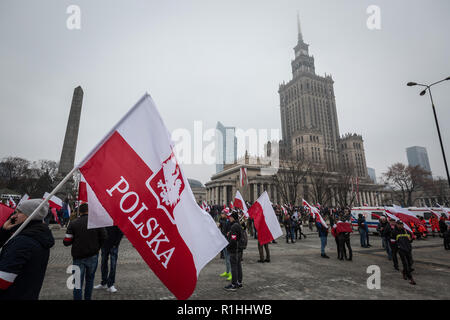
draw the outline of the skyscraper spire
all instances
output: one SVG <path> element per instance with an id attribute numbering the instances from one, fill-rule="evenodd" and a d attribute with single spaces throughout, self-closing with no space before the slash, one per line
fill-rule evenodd
<path id="1" fill-rule="evenodd" d="M 297 19 L 298 35 L 298 39 L 299 41 L 303 41 L 303 39 L 301 29 L 299 14 L 298 10 L 297 12 Z"/>

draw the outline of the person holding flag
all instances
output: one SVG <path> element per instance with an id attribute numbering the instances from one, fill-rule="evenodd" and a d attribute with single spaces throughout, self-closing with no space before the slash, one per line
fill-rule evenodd
<path id="1" fill-rule="evenodd" d="M 410 280 L 410 284 L 417 285 L 413 278 L 412 273 L 413 269 L 412 266 L 413 262 L 412 253 L 412 248 L 411 243 L 413 240 L 411 236 L 405 229 L 402 221 L 398 220 L 396 223 L 397 227 L 392 233 L 398 248 L 398 252 L 402 262 L 403 268 L 402 272 L 404 280 Z"/>
<path id="2" fill-rule="evenodd" d="M 259 263 L 270 262 L 270 253 L 269 249 L 268 244 L 273 241 L 277 238 L 282 235 L 282 231 L 280 225 L 273 209 L 272 204 L 268 196 L 267 191 L 264 191 L 263 193 L 251 207 L 248 211 L 249 215 L 254 221 L 254 225 L 257 232 L 258 244 L 258 249 L 260 256 Z M 266 257 L 264 260 L 263 250 L 263 246 L 266 252 Z"/>
<path id="3" fill-rule="evenodd" d="M 239 244 L 241 241 L 243 231 L 239 221 L 239 216 L 237 212 L 233 211 L 230 216 L 230 229 L 227 234 L 227 238 L 229 242 L 227 249 L 230 259 L 231 270 L 232 276 L 232 283 L 224 288 L 225 290 L 232 291 L 236 291 L 237 289 L 242 287 L 243 274 L 242 271 L 242 260 L 243 248 L 240 248 Z"/>
<path id="4" fill-rule="evenodd" d="M 219 228 L 222 234 L 226 237 L 230 230 L 231 225 L 226 212 L 223 210 L 220 215 L 219 222 Z M 220 274 L 220 277 L 226 277 L 230 282 L 232 279 L 230 257 L 227 249 L 226 247 L 222 250 L 223 258 L 224 256 L 226 270 L 224 273 Z"/>
<path id="5" fill-rule="evenodd" d="M 3 225 L 0 230 L 0 245 L 2 248 L 0 255 L 0 300 L 38 300 L 49 260 L 50 250 L 54 245 L 54 238 L 48 226 L 42 222 L 48 211 L 48 204 L 41 204 L 44 201 L 40 199 L 28 199 L 20 202 L 15 211 Z M 17 236 L 13 237 L 14 235 L 21 227 L 23 227 L 21 232 Z"/>

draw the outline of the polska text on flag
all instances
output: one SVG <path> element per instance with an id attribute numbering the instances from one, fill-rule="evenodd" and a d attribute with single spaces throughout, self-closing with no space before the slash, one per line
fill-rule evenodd
<path id="1" fill-rule="evenodd" d="M 188 299 L 194 291 L 199 273 L 203 267 L 221 251 L 228 243 L 209 214 L 204 211 L 197 205 L 189 184 L 176 160 L 170 136 L 150 96 L 146 94 L 139 101 L 81 163 L 79 168 L 86 182 L 89 207 L 89 227 L 101 227 L 114 224 L 120 228 L 148 265 L 168 289 L 179 299 Z"/>

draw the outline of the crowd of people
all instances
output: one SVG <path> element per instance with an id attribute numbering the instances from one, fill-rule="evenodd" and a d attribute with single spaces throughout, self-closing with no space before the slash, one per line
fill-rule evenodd
<path id="1" fill-rule="evenodd" d="M 56 243 L 49 226 L 50 219 L 59 220 L 47 203 L 42 204 L 43 199 L 28 199 L 20 202 L 0 229 L 0 299 L 16 300 L 21 299 L 33 300 L 38 299 L 46 271 L 51 249 Z M 115 278 L 119 247 L 123 234 L 119 228 L 114 226 L 104 228 L 88 229 L 88 203 L 83 203 L 72 211 L 66 198 L 60 214 L 62 227 L 66 229 L 63 244 L 71 248 L 74 272 L 79 271 L 79 282 L 75 281 L 73 292 L 73 300 L 90 300 L 95 289 L 116 293 Z M 353 233 L 351 208 L 320 208 L 320 216 L 329 221 L 328 225 L 313 215 L 304 207 L 272 205 L 280 226 L 284 226 L 286 243 L 294 243 L 306 237 L 302 229 L 305 224 L 311 230 L 316 229 L 321 245 L 321 258 L 330 258 L 326 253 L 327 239 L 330 231 L 335 240 L 338 260 L 352 261 L 354 257 L 349 236 Z M 251 217 L 246 218 L 242 210 L 225 208 L 215 204 L 209 210 L 219 229 L 228 241 L 228 246 L 221 251 L 225 271 L 219 275 L 230 281 L 230 285 L 224 286 L 226 290 L 235 291 L 243 287 L 243 254 L 247 246 L 249 236 L 258 239 L 258 232 Z M 386 251 L 388 260 L 392 261 L 394 269 L 399 270 L 399 257 L 402 264 L 402 276 L 413 285 L 417 284 L 413 278 L 414 264 L 411 242 L 417 239 L 426 239 L 428 229 L 423 230 L 424 223 L 408 225 L 400 220 L 389 219 L 384 215 L 379 217 L 376 230 Z M 429 222 L 434 236 L 437 232 L 444 240 L 444 249 L 450 250 L 450 232 L 444 218 L 432 217 Z M 370 248 L 368 223 L 363 215 L 359 214 L 356 222 L 361 248 Z M 271 263 L 269 244 L 258 242 L 259 263 Z M 100 255 L 101 283 L 94 285 L 96 271 Z M 28 223 L 18 235 L 11 237 L 30 216 Z M 274 239 L 271 243 L 277 243 Z"/>
<path id="2" fill-rule="evenodd" d="M 307 224 L 311 232 L 315 227 L 319 237 L 321 246 L 321 257 L 327 259 L 331 258 L 326 254 L 327 239 L 330 231 L 335 240 L 338 260 L 353 261 L 353 252 L 349 236 L 354 232 L 352 225 L 352 218 L 357 221 L 357 227 L 361 248 L 371 248 L 369 232 L 369 224 L 363 214 L 358 214 L 357 220 L 352 216 L 350 208 L 320 208 L 320 213 L 323 218 L 329 221 L 329 226 L 324 226 L 319 219 L 314 219 L 306 207 L 273 205 L 274 212 L 277 216 L 280 225 L 284 226 L 286 243 L 293 243 L 307 237 L 302 231 L 302 225 Z M 242 286 L 242 253 L 245 248 L 239 247 L 240 238 L 248 234 L 258 240 L 252 217 L 245 218 L 242 210 L 225 208 L 219 205 L 213 205 L 209 211 L 212 217 L 218 221 L 218 225 L 222 233 L 229 241 L 229 246 L 222 251 L 221 256 L 225 261 L 225 272 L 219 275 L 233 282 L 224 288 L 227 290 L 235 291 Z M 393 262 L 394 269 L 400 271 L 399 266 L 398 255 L 402 264 L 402 277 L 411 284 L 416 285 L 412 274 L 414 270 L 411 243 L 417 239 L 424 239 L 428 236 L 425 221 L 422 217 L 419 225 L 414 223 L 409 224 L 411 232 L 406 229 L 404 223 L 400 220 L 389 219 L 384 215 L 379 217 L 376 230 L 381 240 L 382 246 L 386 251 L 388 260 Z M 444 216 L 439 219 L 433 215 L 429 222 L 434 237 L 437 232 L 444 240 L 444 248 L 450 251 L 450 234 Z M 270 256 L 269 243 L 262 245 L 258 242 L 258 249 L 260 256 L 259 263 L 270 262 Z M 264 259 L 263 247 L 267 255 Z M 274 239 L 271 243 L 277 243 Z M 230 230 L 233 225 L 233 232 Z"/>
<path id="3" fill-rule="evenodd" d="M 41 205 L 43 199 L 32 199 L 21 201 L 0 229 L 0 300 L 37 300 L 42 286 L 48 263 L 51 249 L 55 245 L 55 240 L 49 227 L 49 221 L 55 217 L 48 204 Z M 88 229 L 88 203 L 82 203 L 73 213 L 69 222 L 69 215 L 64 219 L 64 208 L 62 212 L 63 222 L 59 223 L 66 231 L 63 241 L 64 246 L 71 246 L 72 264 L 73 274 L 80 277 L 74 280 L 73 300 L 91 300 L 93 289 L 104 289 L 111 293 L 118 292 L 114 285 L 119 247 L 123 234 L 119 228 L 114 226 L 104 228 Z M 94 287 L 94 281 L 100 253 L 101 255 L 101 282 Z M 11 237 L 29 217 L 32 219 L 17 236 Z M 32 217 L 31 216 L 35 209 L 39 209 Z"/>

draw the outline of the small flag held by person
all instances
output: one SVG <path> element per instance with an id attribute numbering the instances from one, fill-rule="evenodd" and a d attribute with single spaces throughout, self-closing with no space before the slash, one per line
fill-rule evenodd
<path id="1" fill-rule="evenodd" d="M 282 235 L 282 231 L 279 224 L 278 220 L 274 211 L 268 195 L 266 191 L 265 191 L 252 206 L 248 211 L 249 216 L 254 220 L 254 225 L 257 231 L 258 235 L 258 240 L 261 246 L 274 240 Z"/>
<path id="2" fill-rule="evenodd" d="M 247 219 L 249 216 L 247 207 L 239 190 L 238 191 L 237 189 L 236 194 L 234 201 L 234 206 L 237 208 L 241 209 L 244 214 L 244 215 Z"/>

